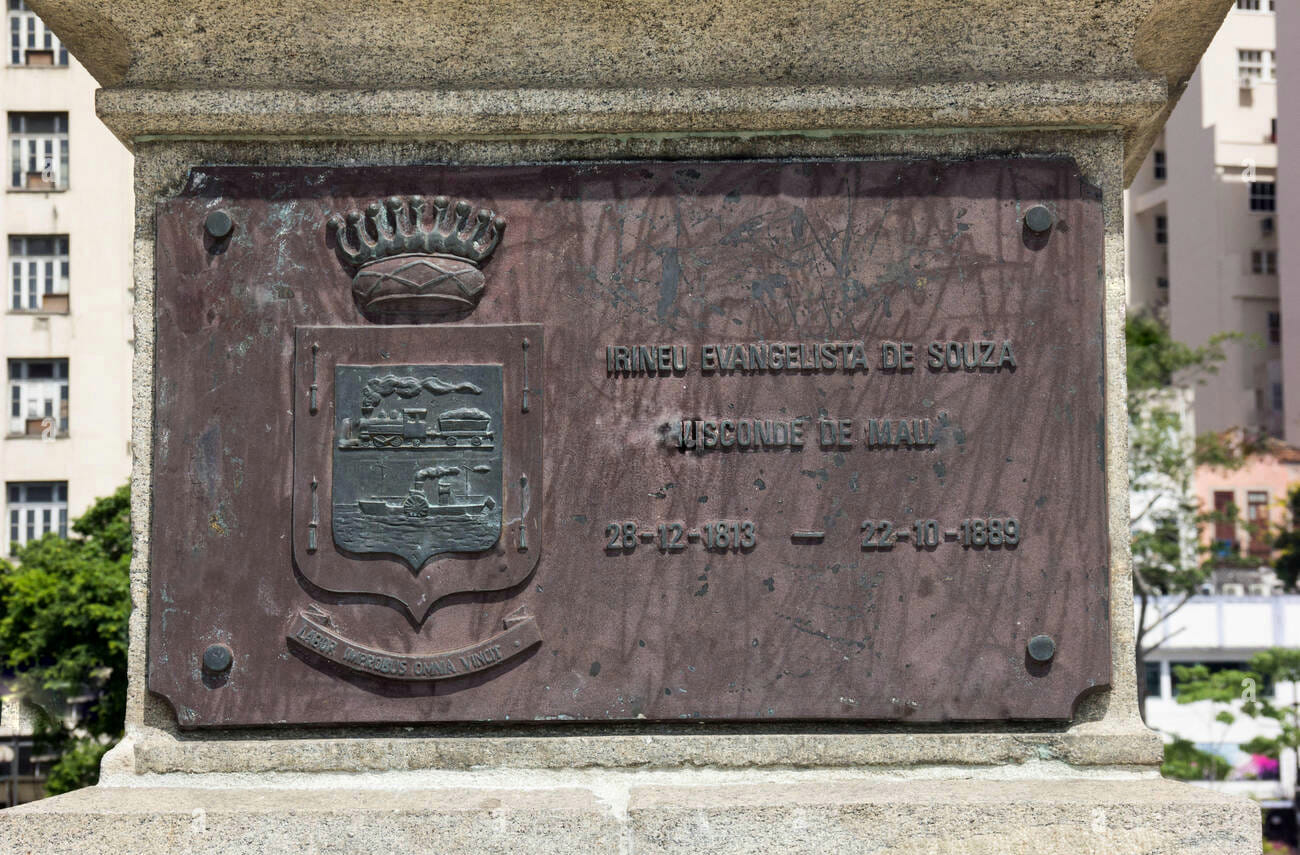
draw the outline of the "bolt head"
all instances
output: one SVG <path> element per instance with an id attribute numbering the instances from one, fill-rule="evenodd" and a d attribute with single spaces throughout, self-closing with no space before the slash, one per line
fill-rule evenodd
<path id="1" fill-rule="evenodd" d="M 215 673 L 223 673 L 231 668 L 233 661 L 233 654 L 230 648 L 223 644 L 213 644 L 206 648 L 203 654 L 203 666 L 205 670 Z"/>
<path id="2" fill-rule="evenodd" d="M 1027 648 L 1030 658 L 1037 662 L 1044 663 L 1049 661 L 1054 657 L 1056 650 L 1056 644 L 1053 638 L 1044 634 L 1034 636 L 1029 640 Z"/>
<path id="3" fill-rule="evenodd" d="M 223 210 L 217 210 L 208 214 L 205 220 L 204 225 L 206 232 L 215 239 L 220 239 L 229 235 L 233 229 L 234 222 L 228 213 Z"/>
<path id="4" fill-rule="evenodd" d="M 1055 218 L 1049 209 L 1041 204 L 1031 207 L 1024 215 L 1024 225 L 1032 232 L 1039 234 L 1047 232 L 1053 226 Z"/>

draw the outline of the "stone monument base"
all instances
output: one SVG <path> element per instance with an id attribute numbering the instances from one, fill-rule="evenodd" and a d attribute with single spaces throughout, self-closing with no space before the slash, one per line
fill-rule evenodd
<path id="1" fill-rule="evenodd" d="M 1159 778 L 1160 740 L 1139 722 L 1129 547 L 1123 195 L 1232 1 L 862 4 L 836 0 L 796 7 L 740 2 L 418 4 L 315 2 L 175 4 L 151 0 L 28 0 L 99 82 L 98 113 L 135 154 L 135 386 L 128 740 L 105 757 L 100 787 L 0 812 L 0 853 L 210 853 L 787 853 L 899 855 L 1260 855 L 1259 805 Z M 502 458 L 467 471 L 496 475 L 479 494 L 519 511 L 510 559 L 441 593 L 441 568 L 416 578 L 396 564 L 381 587 L 334 544 L 333 517 L 330 425 L 295 428 L 333 410 L 335 368 L 374 361 L 436 369 L 501 364 Z M 916 521 L 911 545 L 861 542 L 855 523 L 908 496 L 907 471 L 882 472 L 883 450 L 775 499 L 777 452 L 709 460 L 659 448 L 660 426 L 753 402 L 750 412 L 906 415 L 942 400 L 957 414 L 950 467 L 912 460 L 931 497 L 893 516 Z M 325 224 L 417 209 L 414 194 L 480 199 L 511 224 L 481 303 L 459 328 L 484 336 L 457 352 L 426 339 L 396 357 L 402 326 L 370 323 L 378 302 L 354 297 L 372 238 Z M 1017 343 L 1007 374 L 900 375 L 844 376 L 703 376 L 705 344 L 857 339 L 894 346 L 969 337 Z M 544 649 L 507 669 L 415 691 L 383 683 L 425 643 L 389 607 L 407 597 L 425 609 L 448 597 L 446 637 L 509 630 L 521 604 L 548 627 Z M 648 341 L 699 348 L 698 375 L 621 377 L 603 349 Z M 331 622 L 392 639 L 351 648 L 378 674 L 341 671 L 326 634 L 289 628 L 328 607 Z M 714 527 L 714 539 L 655 558 L 650 520 Z M 1000 535 L 930 554 L 928 513 Z M 429 270 L 439 248 L 485 264 L 487 243 L 461 235 L 419 236 Z M 376 436 L 388 450 L 456 437 L 391 421 Z M 353 351 L 293 339 L 294 328 L 364 329 Z M 379 483 L 339 507 L 386 518 L 394 511 Z M 489 325 L 544 324 L 512 342 L 507 362 Z M 1059 426 L 1012 444 L 1023 422 L 1051 417 Z M 1020 548 L 1020 507 L 1047 524 Z M 417 248 L 408 234 L 383 240 L 385 261 Z M 739 548 L 762 522 L 763 550 L 748 559 Z M 809 433 L 806 457 L 842 464 Z M 784 481 L 818 474 L 784 458 Z M 947 172 L 987 176 L 957 187 Z"/>
<path id="2" fill-rule="evenodd" d="M 0 853 L 135 853 L 139 855 L 194 853 L 476 853 L 841 853 L 989 855 L 1240 855 L 1260 852 L 1258 807 L 1247 801 L 1157 778 L 995 780 L 970 778 L 921 780 L 815 772 L 772 772 L 742 775 L 715 771 L 556 773 L 515 770 L 508 783 L 459 786 L 456 773 L 443 785 L 394 773 L 294 777 L 278 787 L 243 788 L 234 780 L 197 780 L 198 786 L 101 786 L 0 812 Z"/>

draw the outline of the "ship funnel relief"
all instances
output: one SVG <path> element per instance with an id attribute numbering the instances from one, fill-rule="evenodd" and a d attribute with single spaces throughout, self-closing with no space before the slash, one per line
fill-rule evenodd
<path id="1" fill-rule="evenodd" d="M 502 454 L 496 431 L 502 411 L 500 365 L 410 366 L 340 366 L 336 366 L 336 442 L 334 454 L 333 525 L 335 544 L 356 553 L 384 552 L 401 557 L 414 571 L 439 553 L 483 551 L 493 546 L 501 534 Z"/>

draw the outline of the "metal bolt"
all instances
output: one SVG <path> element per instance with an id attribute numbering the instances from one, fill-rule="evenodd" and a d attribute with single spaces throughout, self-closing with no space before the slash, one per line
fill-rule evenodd
<path id="1" fill-rule="evenodd" d="M 204 225 L 206 232 L 215 239 L 222 239 L 229 235 L 233 229 L 234 223 L 229 214 L 223 210 L 216 210 L 207 215 Z"/>
<path id="2" fill-rule="evenodd" d="M 1056 644 L 1052 637 L 1044 634 L 1039 634 L 1030 639 L 1027 646 L 1029 656 L 1035 661 L 1043 663 L 1050 661 L 1056 652 Z"/>
<path id="3" fill-rule="evenodd" d="M 213 644 L 206 648 L 203 655 L 203 666 L 205 670 L 215 673 L 221 673 L 230 669 L 233 661 L 233 654 L 230 648 L 223 644 Z"/>
<path id="4" fill-rule="evenodd" d="M 1042 205 L 1036 205 L 1028 210 L 1024 215 L 1024 225 L 1031 231 L 1038 234 L 1044 233 L 1051 229 L 1054 223 L 1054 216 L 1048 208 Z"/>

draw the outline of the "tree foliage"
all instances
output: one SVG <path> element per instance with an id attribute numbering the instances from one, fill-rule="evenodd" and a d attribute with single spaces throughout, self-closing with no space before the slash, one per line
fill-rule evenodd
<path id="1" fill-rule="evenodd" d="M 1130 490 L 1137 503 L 1130 520 L 1132 568 L 1139 612 L 1136 630 L 1136 653 L 1140 692 L 1144 692 L 1144 660 L 1157 645 L 1150 643 L 1151 632 L 1192 597 L 1214 568 L 1200 542 L 1200 528 L 1217 517 L 1213 511 L 1206 513 L 1199 507 L 1192 486 L 1197 467 L 1205 463 L 1231 469 L 1241 465 L 1254 448 L 1247 442 L 1209 434 L 1194 438 L 1184 420 L 1188 400 L 1181 391 L 1204 381 L 1226 360 L 1225 343 L 1242 337 L 1228 332 L 1212 337 L 1205 346 L 1192 347 L 1173 339 L 1163 322 L 1148 314 L 1133 314 L 1126 320 Z M 1159 615 L 1154 615 L 1154 598 L 1172 595 L 1182 599 Z"/>
<path id="2" fill-rule="evenodd" d="M 1294 589 L 1300 577 L 1300 484 L 1292 486 L 1288 493 L 1287 502 L 1290 524 L 1275 538 L 1274 547 L 1281 552 L 1275 563 L 1275 570 L 1280 580 L 1290 589 Z"/>
<path id="3" fill-rule="evenodd" d="M 1231 769 L 1230 765 L 1223 757 L 1198 749 L 1191 741 L 1181 738 L 1177 738 L 1164 746 L 1164 760 L 1161 767 L 1162 777 L 1180 780 L 1224 780 Z"/>
<path id="4" fill-rule="evenodd" d="M 1205 347 L 1193 348 L 1174 340 L 1160 320 L 1145 314 L 1132 315 L 1126 322 L 1128 394 L 1130 490 L 1145 503 L 1131 514 L 1134 575 L 1139 596 L 1194 592 L 1210 571 L 1198 560 L 1188 560 L 1189 529 L 1193 534 L 1200 520 L 1192 486 L 1195 470 L 1202 463 L 1230 466 L 1240 461 L 1243 450 L 1210 436 L 1190 441 L 1184 421 L 1184 408 L 1177 390 L 1216 372 L 1225 357 L 1222 343 L 1232 336 L 1215 336 Z"/>
<path id="5" fill-rule="evenodd" d="M 126 699 L 126 661 L 129 612 L 130 508 L 129 488 L 123 487 L 110 496 L 98 500 L 72 525 L 74 536 L 64 540 L 51 533 L 18 549 L 16 564 L 0 561 L 0 667 L 16 672 L 18 692 L 37 712 L 37 738 L 44 748 L 61 756 L 50 772 L 46 790 L 52 794 L 96 782 L 99 755 L 122 734 Z"/>
<path id="6" fill-rule="evenodd" d="M 1180 680 L 1179 703 L 1207 700 L 1226 705 L 1218 715 L 1218 720 L 1231 724 L 1237 716 L 1228 706 L 1239 708 L 1240 713 L 1254 719 L 1275 719 L 1280 729 L 1277 736 L 1258 736 L 1240 747 L 1245 751 L 1278 759 L 1283 748 L 1300 749 L 1300 698 L 1283 699 L 1271 696 L 1266 689 L 1281 683 L 1300 684 L 1300 649 L 1271 648 L 1253 655 L 1246 671 L 1228 669 L 1212 673 L 1203 665 L 1177 668 Z"/>
<path id="7" fill-rule="evenodd" d="M 1203 347 L 1191 347 L 1172 338 L 1165 324 L 1151 314 L 1140 313 L 1128 316 L 1125 332 L 1127 354 L 1127 381 L 1130 395 L 1166 388 L 1179 383 L 1195 382 L 1207 374 L 1217 373 L 1218 367 L 1227 358 L 1222 345 L 1227 341 L 1242 338 L 1238 333 L 1221 333 L 1214 336 Z"/>
<path id="8" fill-rule="evenodd" d="M 45 784 L 47 795 L 57 795 L 92 785 L 97 782 L 100 764 L 104 754 L 115 744 L 115 740 L 105 741 L 88 737 L 69 739 L 59 760 L 50 767 Z"/>

